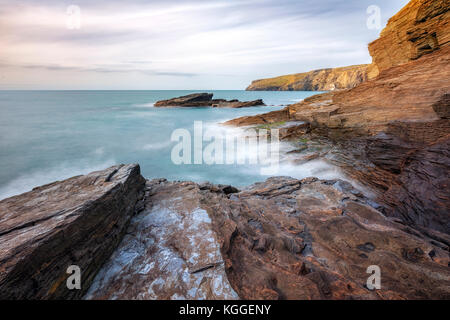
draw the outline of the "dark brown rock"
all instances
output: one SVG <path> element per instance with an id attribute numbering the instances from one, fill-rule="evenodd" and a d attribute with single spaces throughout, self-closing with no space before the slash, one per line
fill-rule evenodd
<path id="1" fill-rule="evenodd" d="M 120 242 L 129 222 L 135 211 L 135 205 L 143 196 L 144 182 L 138 165 L 121 165 L 86 175 L 75 177 L 36 188 L 29 192 L 0 201 L 0 299 L 80 299 L 89 287 L 98 270 Z M 81 290 L 69 290 L 66 285 L 66 279 L 70 276 L 65 272 L 70 265 L 78 265 L 81 270 Z"/>
<path id="2" fill-rule="evenodd" d="M 265 106 L 263 100 L 259 99 L 258 100 L 242 102 L 236 99 L 232 100 L 218 99 L 212 99 L 213 94 L 205 93 L 198 93 L 171 99 L 159 101 L 155 103 L 154 107 L 207 107 L 230 108 L 240 108 L 258 106 Z"/>
<path id="3" fill-rule="evenodd" d="M 206 93 L 194 93 L 196 94 L 192 94 L 176 98 L 174 98 L 167 100 L 163 100 L 159 101 L 154 104 L 155 107 L 172 106 L 196 106 L 210 103 L 212 99 L 213 95 L 214 94 Z"/>

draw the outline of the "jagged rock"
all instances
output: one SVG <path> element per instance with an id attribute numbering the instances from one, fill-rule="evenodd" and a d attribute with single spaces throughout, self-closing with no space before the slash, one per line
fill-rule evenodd
<path id="1" fill-rule="evenodd" d="M 222 187 L 206 184 L 198 185 L 191 182 L 171 182 L 156 180 L 147 182 L 146 209 L 134 218 L 122 243 L 97 276 L 85 299 L 235 299 L 239 297 L 245 299 L 448 299 L 450 295 L 450 279 L 448 245 L 432 239 L 425 234 L 386 217 L 370 205 L 372 201 L 346 182 L 338 180 L 320 180 L 313 178 L 300 180 L 284 177 L 275 177 L 248 187 L 237 193 L 229 194 L 220 191 Z M 371 291 L 366 288 L 367 275 L 366 270 L 369 265 L 377 265 L 381 268 L 382 290 Z"/>
<path id="2" fill-rule="evenodd" d="M 0 207 L 10 213 L 0 220 L 2 246 L 0 251 L 2 264 L 0 285 L 2 298 L 44 299 L 49 298 L 79 298 L 88 289 L 84 299 L 364 299 L 450 299 L 449 245 L 423 230 L 410 227 L 395 219 L 385 217 L 377 208 L 381 208 L 347 182 L 339 180 L 321 180 L 314 178 L 299 180 L 287 177 L 275 177 L 245 188 L 241 191 L 229 186 L 218 186 L 207 183 L 199 185 L 192 182 L 169 182 L 163 178 L 147 181 L 145 187 L 136 165 L 120 166 L 40 187 L 31 192 L 1 201 Z M 78 264 L 82 271 L 83 290 L 68 291 L 65 287 L 66 265 Z M 376 265 L 381 268 L 381 290 L 370 291 L 367 287 L 367 266 Z M 143 197 L 142 210 L 133 217 L 138 200 Z"/>
<path id="3" fill-rule="evenodd" d="M 133 218 L 126 235 L 119 247 L 109 261 L 99 273 L 85 298 L 92 299 L 231 299 L 239 298 L 228 282 L 217 236 L 212 227 L 211 219 L 200 203 L 201 197 L 199 185 L 188 182 L 175 183 L 156 180 L 147 182 L 148 193 L 145 210 Z"/>
<path id="4" fill-rule="evenodd" d="M 120 242 L 129 222 L 135 211 L 135 205 L 143 196 L 145 180 L 141 177 L 139 165 L 121 165 L 86 175 L 75 177 L 36 188 L 29 192 L 0 201 L 0 299 L 79 299 L 86 292 L 98 270 Z M 66 285 L 66 279 L 70 276 L 65 272 L 70 265 L 78 265 L 81 270 L 81 290 L 69 290 Z"/>
<path id="5" fill-rule="evenodd" d="M 167 100 L 163 100 L 159 101 L 154 104 L 155 107 L 206 107 L 229 108 L 238 108 L 258 106 L 265 106 L 263 100 L 259 99 L 258 100 L 242 102 L 235 99 L 234 100 L 216 99 L 212 99 L 213 94 L 205 93 L 198 93 L 171 99 Z"/>
<path id="6" fill-rule="evenodd" d="M 364 81 L 368 79 L 368 65 L 355 65 L 357 66 L 352 66 L 337 68 L 332 68 L 316 70 L 304 73 L 288 75 L 272 78 L 257 80 L 253 81 L 249 87 L 245 90 L 252 91 L 324 91 L 339 89 L 347 89 L 352 88 Z"/>
<path id="7" fill-rule="evenodd" d="M 222 239 L 222 252 L 227 264 L 228 280 L 242 299 L 447 299 L 450 293 L 449 249 L 447 244 L 437 242 L 424 234 L 386 217 L 370 205 L 372 201 L 366 198 L 348 183 L 338 180 L 326 180 L 310 179 L 298 180 L 280 177 L 268 179 L 265 183 L 257 183 L 230 197 L 218 194 L 204 194 L 203 206 L 211 216 L 216 232 Z M 381 267 L 382 290 L 370 291 L 365 287 L 368 276 L 366 270 L 369 265 L 377 265 Z"/>
<path id="8" fill-rule="evenodd" d="M 378 39 L 369 44 L 369 50 L 373 58 L 373 63 L 377 69 L 381 72 L 388 69 L 393 66 L 400 65 L 419 58 L 424 55 L 448 46 L 450 42 L 450 0 L 412 0 L 405 7 L 389 20 L 387 25 L 380 35 Z"/>

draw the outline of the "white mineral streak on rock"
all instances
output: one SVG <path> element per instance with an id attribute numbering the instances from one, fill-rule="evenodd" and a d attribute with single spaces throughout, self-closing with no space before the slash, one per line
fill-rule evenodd
<path id="1" fill-rule="evenodd" d="M 238 299 L 239 297 L 230 285 L 226 276 L 219 244 L 211 225 L 211 219 L 206 211 L 198 207 L 192 209 L 186 202 L 192 203 L 192 189 L 180 196 L 170 195 L 163 199 L 152 199 L 152 204 L 147 204 L 147 208 L 132 220 L 125 237 L 120 246 L 98 274 L 85 298 L 90 299 Z"/>

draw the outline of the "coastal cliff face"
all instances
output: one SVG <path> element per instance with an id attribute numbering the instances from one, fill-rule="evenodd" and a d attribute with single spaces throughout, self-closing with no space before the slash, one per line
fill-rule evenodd
<path id="1" fill-rule="evenodd" d="M 394 16 L 390 20 L 378 39 L 369 44 L 369 51 L 373 58 L 373 64 L 378 71 L 381 72 L 393 66 L 400 65 L 419 58 L 424 55 L 448 46 L 450 41 L 450 15 L 449 10 L 450 4 L 450 0 L 419 0 L 415 1 L 411 1 L 400 11 Z"/>
<path id="2" fill-rule="evenodd" d="M 448 211 L 450 200 L 448 193 L 450 162 L 448 147 L 450 140 L 449 98 L 450 94 L 450 49 L 448 45 L 448 14 L 450 7 L 447 0 L 437 1 L 413 0 L 393 18 L 389 22 L 380 39 L 370 45 L 374 62 L 381 71 L 378 77 L 360 84 L 353 89 L 327 93 L 311 97 L 298 104 L 291 105 L 282 110 L 256 116 L 230 120 L 227 125 L 242 126 L 286 122 L 309 126 L 298 135 L 291 135 L 287 138 L 329 139 L 335 148 L 325 156 L 329 161 L 342 167 L 348 175 L 373 188 L 378 196 L 378 200 L 385 205 L 384 213 L 401 219 L 410 225 L 435 231 L 426 231 L 447 242 L 450 231 L 450 218 Z M 438 46 L 423 50 L 427 46 L 417 45 L 429 39 L 429 35 L 436 35 Z"/>
<path id="3" fill-rule="evenodd" d="M 326 91 L 338 89 L 347 89 L 352 88 L 364 81 L 368 79 L 369 65 L 357 65 L 345 67 L 315 70 L 309 72 L 289 75 L 266 79 L 254 80 L 246 90 L 251 91 Z"/>
<path id="4" fill-rule="evenodd" d="M 315 70 L 310 72 L 288 75 L 253 81 L 246 90 L 255 91 L 287 91 L 291 90 L 312 91 L 328 91 L 336 89 L 350 89 L 369 79 L 373 79 L 383 71 L 395 66 L 407 63 L 433 51 L 447 47 L 450 42 L 450 0 L 413 0 L 389 20 L 387 25 L 382 31 L 378 39 L 369 44 L 368 48 L 373 60 L 371 65 L 361 65 L 339 68 Z"/>

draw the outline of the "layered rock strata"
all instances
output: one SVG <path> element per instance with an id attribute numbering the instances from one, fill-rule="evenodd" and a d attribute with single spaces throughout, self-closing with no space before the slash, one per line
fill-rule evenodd
<path id="1" fill-rule="evenodd" d="M 233 187 L 189 182 L 170 182 L 162 178 L 146 181 L 145 187 L 136 165 L 115 167 L 38 188 L 31 192 L 4 200 L 0 204 L 5 212 L 21 212 L 20 216 L 13 214 L 2 215 L 1 226 L 9 225 L 10 231 L 2 234 L 2 279 L 0 287 L 3 299 L 70 299 L 83 297 L 87 299 L 380 299 L 450 299 L 449 245 L 422 230 L 411 227 L 399 219 L 387 217 L 381 213 L 381 206 L 344 181 L 309 178 L 301 180 L 285 177 L 275 177 L 239 190 Z M 66 286 L 66 267 L 73 264 L 80 265 L 83 290 L 68 290 Z M 381 274 L 381 289 L 368 288 L 368 266 L 379 266 Z M 61 206 L 72 208 L 65 213 L 42 217 L 42 212 L 54 212 Z"/>
<path id="2" fill-rule="evenodd" d="M 449 1 L 434 1 L 414 0 L 392 18 L 378 40 L 370 45 L 374 62 L 381 71 L 380 75 L 351 89 L 317 95 L 279 111 L 231 120 L 227 125 L 240 126 L 268 125 L 287 122 L 295 128 L 295 120 L 303 129 L 307 123 L 308 128 L 298 133 L 281 136 L 287 139 L 328 139 L 334 147 L 324 157 L 344 169 L 348 175 L 373 188 L 378 195 L 378 201 L 385 204 L 384 214 L 401 218 L 404 222 L 419 228 L 425 228 L 429 234 L 447 243 L 450 230 L 450 198 L 448 194 L 450 159 L 448 148 L 450 137 L 449 103 L 450 89 L 450 49 L 447 43 Z M 417 32 L 424 35 L 435 33 L 440 45 L 431 50 L 419 50 L 416 45 L 420 38 L 408 39 L 409 35 Z M 391 44 L 395 50 L 389 49 Z"/>
<path id="3" fill-rule="evenodd" d="M 61 182 L 56 182 L 36 188 L 29 192 L 0 201 L 0 299 L 74 299 L 81 298 L 87 290 L 98 271 L 120 242 L 132 216 L 134 215 L 138 201 L 143 198 L 145 180 L 141 177 L 139 165 L 121 165 L 83 176 L 77 176 Z M 66 283 L 68 277 L 67 268 L 72 265 L 80 267 L 82 285 L 80 290 L 69 290 Z"/>
<path id="4" fill-rule="evenodd" d="M 308 72 L 257 80 L 254 81 L 245 89 L 249 91 L 326 91 L 338 89 L 347 89 L 352 88 L 366 80 L 367 80 L 369 73 L 369 65 L 356 65 L 347 67 L 335 68 L 321 69 Z"/>

